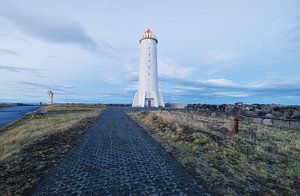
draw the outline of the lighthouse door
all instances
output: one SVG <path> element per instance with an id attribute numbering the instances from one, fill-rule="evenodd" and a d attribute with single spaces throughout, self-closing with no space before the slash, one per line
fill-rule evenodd
<path id="1" fill-rule="evenodd" d="M 152 107 L 153 103 L 153 98 L 146 98 L 145 101 L 145 107 Z"/>
<path id="2" fill-rule="evenodd" d="M 154 98 L 146 98 L 145 101 L 145 107 L 153 107 L 154 105 Z"/>

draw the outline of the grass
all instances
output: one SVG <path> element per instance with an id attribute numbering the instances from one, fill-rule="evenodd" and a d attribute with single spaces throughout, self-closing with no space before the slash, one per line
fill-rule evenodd
<path id="1" fill-rule="evenodd" d="M 71 148 L 71 147 L 83 133 L 96 119 L 105 108 L 95 105 L 88 105 L 74 104 L 72 105 L 63 105 L 47 106 L 41 109 L 49 110 L 47 114 L 42 116 L 27 117 L 10 125 L 5 127 L 0 130 L 0 167 L 1 171 L 0 190 L 0 195 L 21 195 L 31 191 L 42 175 Z"/>
<path id="2" fill-rule="evenodd" d="M 59 111 L 63 112 L 67 111 L 71 113 L 64 113 L 51 115 L 39 116 L 31 118 L 24 119 L 14 125 L 1 130 L 0 141 L 0 161 L 3 161 L 7 159 L 11 159 L 20 152 L 21 148 L 27 145 L 31 145 L 31 144 L 48 136 L 65 130 L 73 126 L 80 121 L 88 118 L 92 118 L 99 115 L 100 109 L 91 107 L 87 108 L 85 106 L 77 105 L 63 105 L 61 106 L 57 106 L 51 107 L 47 106 L 42 108 L 51 111 Z"/>
<path id="3" fill-rule="evenodd" d="M 206 187 L 213 193 L 217 195 L 294 195 L 300 194 L 300 135 L 299 130 L 277 129 L 273 127 L 241 122 L 241 128 L 238 134 L 232 137 L 219 130 L 224 124 L 228 126 L 233 122 L 194 114 L 188 114 L 181 112 L 139 112 L 129 114 L 150 132 L 150 134 L 181 162 L 190 172 L 195 174 Z"/>
<path id="4" fill-rule="evenodd" d="M 10 105 L 6 104 L 0 104 L 0 108 L 12 107 Z"/>

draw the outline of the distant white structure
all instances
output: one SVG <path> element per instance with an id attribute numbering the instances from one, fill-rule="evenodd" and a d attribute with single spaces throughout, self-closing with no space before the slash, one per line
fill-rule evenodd
<path id="1" fill-rule="evenodd" d="M 52 105 L 53 103 L 53 97 L 54 93 L 51 91 L 49 91 L 47 92 L 48 96 L 48 105 Z"/>
<path id="2" fill-rule="evenodd" d="M 164 107 L 163 99 L 161 94 L 158 90 L 158 85 L 157 62 L 157 45 L 158 41 L 156 37 L 152 32 L 152 31 L 148 29 L 139 41 L 141 49 L 140 63 L 139 74 L 138 89 L 134 97 L 132 107 L 157 107 L 161 106 Z"/>

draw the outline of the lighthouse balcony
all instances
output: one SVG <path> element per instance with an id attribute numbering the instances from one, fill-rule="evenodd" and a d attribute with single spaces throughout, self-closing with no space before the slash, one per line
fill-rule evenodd
<path id="1" fill-rule="evenodd" d="M 140 44 L 142 40 L 147 39 L 151 39 L 157 42 L 155 43 L 158 43 L 158 41 L 156 37 L 155 36 L 151 37 L 143 36 L 140 40 L 139 42 Z"/>

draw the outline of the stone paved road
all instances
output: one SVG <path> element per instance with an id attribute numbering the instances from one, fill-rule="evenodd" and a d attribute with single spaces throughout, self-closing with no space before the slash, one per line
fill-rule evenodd
<path id="1" fill-rule="evenodd" d="M 183 193 L 190 195 L 200 195 L 204 194 L 204 190 L 176 161 L 135 122 L 128 117 L 121 108 L 109 108 L 83 136 L 78 143 L 50 173 L 39 184 L 34 195 L 116 195 L 146 195 L 150 194 L 167 195 L 183 195 Z"/>

